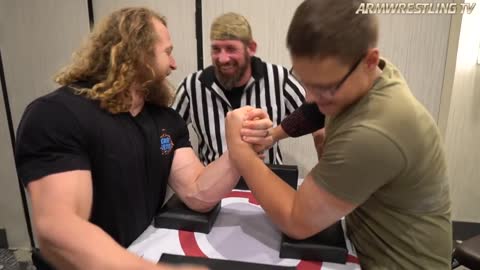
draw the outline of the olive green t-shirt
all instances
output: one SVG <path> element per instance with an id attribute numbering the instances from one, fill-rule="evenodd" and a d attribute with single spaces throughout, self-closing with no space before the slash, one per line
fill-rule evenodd
<path id="1" fill-rule="evenodd" d="M 356 249 L 362 268 L 369 269 L 450 269 L 452 246 L 449 188 L 447 178 L 444 152 L 440 135 L 435 122 L 425 108 L 413 96 L 398 69 L 386 60 L 381 60 L 379 67 L 384 71 L 367 94 L 340 114 L 327 120 L 326 127 L 326 137 L 323 155 L 311 173 L 317 184 L 338 198 L 359 206 L 346 217 L 347 232 Z"/>

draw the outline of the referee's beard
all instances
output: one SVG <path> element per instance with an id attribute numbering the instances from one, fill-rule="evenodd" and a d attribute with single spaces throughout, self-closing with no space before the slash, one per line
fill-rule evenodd
<path id="1" fill-rule="evenodd" d="M 226 64 L 221 64 L 217 62 L 214 65 L 215 75 L 220 84 L 222 85 L 225 90 L 230 90 L 236 86 L 240 81 L 243 77 L 251 63 L 251 59 L 245 48 L 244 57 L 244 62 L 242 66 L 236 60 L 232 60 Z M 225 65 L 231 65 L 237 68 L 236 72 L 232 74 L 223 74 L 220 67 Z"/>

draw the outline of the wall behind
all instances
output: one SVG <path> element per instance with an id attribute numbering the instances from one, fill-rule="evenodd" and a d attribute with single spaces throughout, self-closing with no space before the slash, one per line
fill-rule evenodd
<path id="1" fill-rule="evenodd" d="M 87 0 L 75 0 L 62 1 L 53 0 L 35 1 L 23 0 L 11 1 L 1 0 L 0 5 L 0 46 L 2 53 L 6 81 L 13 121 L 15 129 L 27 104 L 37 97 L 53 90 L 56 86 L 52 79 L 55 72 L 69 61 L 72 52 L 79 46 L 83 36 L 89 32 L 88 23 Z M 10 247 L 25 247 L 29 246 L 17 182 L 16 172 L 13 163 L 13 154 L 7 127 L 4 108 L 2 99 L 0 118 L 1 137 L 0 144 L 0 201 L 1 205 L 0 218 L 0 227 L 6 226 Z"/>
<path id="2" fill-rule="evenodd" d="M 74 50 L 79 47 L 85 36 L 89 31 L 87 1 L 58 1 L 54 0 L 38 1 L 20 0 L 18 1 L 2 1 L 1 16 L 2 26 L 6 26 L 1 33 L 0 45 L 3 53 L 7 86 L 10 96 L 14 126 L 16 127 L 27 104 L 35 98 L 51 91 L 56 87 L 52 77 L 57 71 L 68 63 Z"/>
<path id="3" fill-rule="evenodd" d="M 479 143 L 480 131 L 480 66 L 477 62 L 477 58 L 480 52 L 480 33 L 477 29 L 480 25 L 480 1 L 467 1 L 477 4 L 471 15 L 465 14 L 462 19 L 455 72 L 448 114 L 448 119 L 445 137 L 448 169 L 451 186 L 453 219 L 467 221 L 480 222 L 480 212 L 478 208 L 480 201 L 480 169 L 478 165 L 480 161 Z"/>
<path id="4" fill-rule="evenodd" d="M 0 173 L 0 228 L 6 229 L 9 246 L 14 248 L 27 247 L 30 245 L 25 218 L 23 212 L 22 204 L 18 182 L 18 179 L 16 174 L 14 161 L 7 121 L 6 111 L 5 111 L 3 95 L 0 95 L 0 162 L 1 166 Z M 0 84 L 0 92 L 2 90 Z"/>
<path id="5" fill-rule="evenodd" d="M 451 19 L 451 15 L 439 15 L 427 14 L 419 15 L 411 14 L 407 15 L 397 14 L 383 14 L 379 16 L 380 33 L 379 40 L 379 47 L 382 55 L 394 63 L 402 72 L 410 86 L 411 90 L 420 102 L 422 102 L 438 122 L 438 116 L 442 90 Z M 435 0 L 421 0 L 413 2 L 423 3 L 451 2 L 453 1 Z M 400 2 L 404 3 L 406 1 L 398 0 L 375 0 L 371 2 L 384 2 L 389 3 Z"/>

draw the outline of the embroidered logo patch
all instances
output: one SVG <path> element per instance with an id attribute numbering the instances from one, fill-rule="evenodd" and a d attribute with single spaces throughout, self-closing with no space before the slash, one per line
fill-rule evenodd
<path id="1" fill-rule="evenodd" d="M 173 148 L 174 144 L 169 134 L 162 134 L 160 137 L 160 148 L 162 152 L 162 155 L 168 155 L 171 151 Z"/>

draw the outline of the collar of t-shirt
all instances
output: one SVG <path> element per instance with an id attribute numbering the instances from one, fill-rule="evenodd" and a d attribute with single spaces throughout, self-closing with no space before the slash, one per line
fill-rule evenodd
<path id="1" fill-rule="evenodd" d="M 233 109 L 239 108 L 240 107 L 241 99 L 243 92 L 245 89 L 246 85 L 242 85 L 244 86 L 234 87 L 229 90 L 223 90 L 226 97 L 230 103 Z"/>

